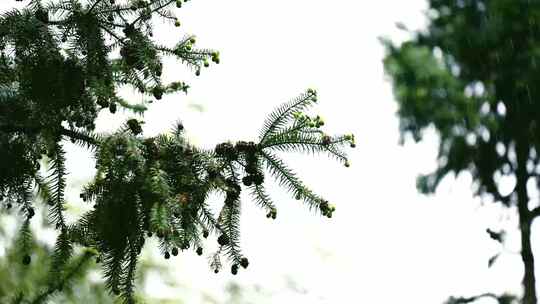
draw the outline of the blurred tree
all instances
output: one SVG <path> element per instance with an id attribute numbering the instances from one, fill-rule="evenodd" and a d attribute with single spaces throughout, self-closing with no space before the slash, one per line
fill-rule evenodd
<path id="1" fill-rule="evenodd" d="M 535 288 L 534 259 L 531 247 L 531 224 L 540 213 L 540 208 L 529 205 L 528 183 L 535 188 L 540 187 L 539 170 L 540 135 L 539 137 L 540 102 L 540 2 L 521 0 L 514 1 L 496 0 L 487 1 L 471 0 L 430 0 L 428 13 L 429 25 L 425 31 L 416 32 L 411 40 L 398 45 L 383 39 L 387 52 L 384 62 L 386 72 L 392 77 L 395 96 L 399 104 L 400 130 L 402 137 L 409 134 L 417 141 L 422 140 L 422 131 L 429 127 L 435 127 L 440 137 L 438 168 L 431 174 L 419 177 L 417 185 L 422 193 L 432 193 L 445 175 L 466 170 L 472 174 L 475 187 L 475 195 L 490 196 L 497 202 L 507 207 L 517 207 L 521 237 L 521 255 L 524 265 L 523 288 L 524 292 L 522 302 L 526 304 L 537 304 L 537 297 Z M 498 180 L 502 175 L 515 177 L 515 186 L 510 193 L 502 193 L 498 187 Z M 490 237 L 497 241 L 503 242 L 503 232 L 488 230 Z"/>
<path id="2" fill-rule="evenodd" d="M 176 27 L 182 25 L 173 12 L 186 4 L 187 0 L 26 0 L 26 8 L 7 11 L 0 18 L 0 204 L 7 209 L 19 209 L 21 223 L 19 260 L 26 265 L 32 264 L 32 235 L 28 229 L 35 212 L 35 203 L 45 202 L 49 211 L 48 218 L 58 234 L 52 258 L 48 287 L 37 297 L 40 301 L 64 288 L 70 276 L 79 271 L 77 261 L 96 254 L 101 262 L 108 290 L 122 298 L 125 303 L 135 303 L 134 286 L 140 252 L 148 238 L 157 237 L 162 254 L 167 260 L 190 248 L 203 255 L 203 239 L 212 234 L 217 237 L 218 250 L 210 255 L 211 266 L 216 273 L 222 268 L 221 258 L 225 256 L 231 263 L 230 270 L 234 275 L 250 264 L 240 247 L 240 191 L 247 188 L 257 205 L 266 210 L 268 218 L 276 219 L 277 209 L 265 189 L 265 170 L 296 198 L 326 217 L 331 218 L 335 207 L 303 184 L 276 152 L 302 152 L 328 155 L 348 167 L 349 163 L 342 147 L 355 144 L 353 135 L 330 136 L 322 131 L 323 118 L 303 113 L 318 100 L 315 89 L 307 90 L 269 115 L 256 141 L 224 142 L 211 151 L 199 149 L 186 140 L 183 124 L 179 123 L 169 132 L 153 137 L 143 137 L 142 121 L 132 117 L 118 130 L 110 134 L 95 134 L 95 121 L 100 110 L 107 109 L 114 114 L 119 107 L 137 114 L 143 114 L 151 100 L 134 104 L 118 95 L 117 88 L 126 86 L 137 90 L 144 97 L 159 100 L 166 94 L 188 91 L 189 86 L 183 81 L 162 83 L 163 56 L 176 58 L 199 75 L 202 69 L 220 61 L 219 51 L 195 48 L 196 38 L 189 34 L 172 46 L 163 45 L 153 38 L 153 18 L 169 22 Z M 64 139 L 93 150 L 96 161 L 96 176 L 80 193 L 82 200 L 92 204 L 92 208 L 72 224 L 64 218 L 66 175 Z M 223 200 L 216 217 L 212 212 L 208 198 L 217 193 Z M 81 258 L 73 255 L 78 246 L 87 248 Z M 46 176 L 39 168 L 47 163 Z M 34 188 L 41 200 L 34 200 Z"/>

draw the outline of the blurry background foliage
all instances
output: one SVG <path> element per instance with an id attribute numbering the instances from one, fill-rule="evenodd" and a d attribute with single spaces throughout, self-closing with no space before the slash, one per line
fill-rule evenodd
<path id="1" fill-rule="evenodd" d="M 26 298 L 34 299 L 43 290 L 49 287 L 50 270 L 51 256 L 54 248 L 53 235 L 53 230 L 46 221 L 46 214 L 44 209 L 39 209 L 36 213 L 35 225 L 32 225 L 31 233 L 33 234 L 31 247 L 32 251 L 32 268 L 21 263 L 21 254 L 20 241 L 15 233 L 19 229 L 15 229 L 17 224 L 13 212 L 0 214 L 0 266 L 0 303 L 16 302 L 19 294 Z M 119 298 L 112 298 L 105 287 L 101 272 L 93 257 L 78 265 L 82 260 L 82 249 L 77 251 L 79 258 L 74 259 L 67 265 L 68 269 L 78 269 L 73 274 L 69 284 L 65 284 L 61 292 L 56 293 L 45 303 L 87 303 L 106 304 L 121 303 Z M 149 273 L 158 272 L 165 284 L 173 286 L 175 281 L 171 279 L 172 274 L 163 264 L 157 263 L 148 255 L 144 255 L 140 262 L 137 280 L 137 284 L 144 288 Z M 139 293 L 138 298 L 147 303 L 158 304 L 181 303 L 181 295 L 173 301 L 153 298 Z"/>
<path id="2" fill-rule="evenodd" d="M 534 219 L 540 215 L 540 206 L 529 202 L 537 199 L 540 186 L 540 133 L 538 128 L 540 123 L 540 7 L 540 1 L 468 0 L 430 0 L 429 4 L 427 29 L 413 33 L 413 39 L 398 45 L 386 39 L 381 40 L 387 51 L 384 66 L 393 83 L 395 96 L 399 105 L 398 114 L 402 139 L 410 136 L 416 141 L 422 140 L 424 131 L 429 128 L 435 128 L 440 138 L 437 169 L 430 174 L 420 176 L 417 181 L 418 190 L 423 193 L 434 193 L 441 180 L 449 174 L 456 175 L 463 171 L 469 171 L 472 175 L 475 195 L 488 198 L 508 208 L 514 208 L 519 217 L 519 228 L 521 235 L 521 255 L 524 265 L 523 290 L 522 304 L 533 304 L 537 302 L 533 252 L 531 246 L 531 226 Z M 488 234 L 493 240 L 504 243 L 505 230 L 487 229 Z M 502 190 L 500 181 L 504 177 L 511 177 L 514 183 L 509 192 Z M 513 298 L 503 295 L 498 298 L 499 303 L 510 303 Z M 475 298 L 456 300 L 450 303 L 471 303 Z M 497 258 L 497 254 L 489 260 L 490 267 Z"/>

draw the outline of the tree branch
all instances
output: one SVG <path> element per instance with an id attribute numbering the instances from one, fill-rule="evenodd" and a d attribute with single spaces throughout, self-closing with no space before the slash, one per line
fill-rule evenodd
<path id="1" fill-rule="evenodd" d="M 91 137 L 84 134 L 78 133 L 74 131 L 68 129 L 62 128 L 59 133 L 70 138 L 74 139 L 78 139 L 83 141 L 89 144 L 93 145 L 97 145 L 97 143 L 95 139 Z"/>
<path id="2" fill-rule="evenodd" d="M 486 297 L 488 298 L 492 298 L 499 301 L 499 297 L 492 293 L 485 293 L 483 294 L 467 298 L 463 297 L 457 298 L 452 297 L 445 302 L 445 304 L 461 304 L 470 303 Z"/>
<path id="3" fill-rule="evenodd" d="M 40 126 L 22 126 L 5 124 L 0 124 L 0 132 L 11 133 L 19 132 L 23 133 L 32 134 L 40 132 L 43 128 Z M 70 138 L 75 139 L 81 140 L 89 144 L 94 145 L 98 145 L 95 139 L 82 133 L 78 133 L 72 130 L 67 129 L 60 127 L 59 134 Z"/>
<path id="4" fill-rule="evenodd" d="M 87 13 L 89 13 L 102 1 L 104 0 L 96 0 L 92 6 L 90 8 Z"/>
<path id="5" fill-rule="evenodd" d="M 170 0 L 164 4 L 161 5 L 151 10 L 150 15 L 158 11 L 176 1 L 174 0 Z M 142 19 L 142 15 L 138 17 L 133 21 L 132 20 L 131 25 L 133 25 L 135 24 Z M 145 6 L 146 8 L 147 6 L 148 8 L 149 4 Z"/>
<path id="6" fill-rule="evenodd" d="M 538 216 L 540 216 L 540 206 L 535 208 L 530 211 L 530 219 L 532 220 Z"/>

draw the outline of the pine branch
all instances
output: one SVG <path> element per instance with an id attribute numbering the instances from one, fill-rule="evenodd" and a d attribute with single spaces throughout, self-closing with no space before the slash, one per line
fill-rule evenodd
<path id="1" fill-rule="evenodd" d="M 215 229 L 216 230 L 220 231 L 220 227 L 211 211 L 209 209 L 206 203 L 204 203 L 200 206 L 199 213 L 200 223 L 202 224 L 203 228 L 207 230 L 209 233 L 213 233 Z"/>
<path id="2" fill-rule="evenodd" d="M 82 146 L 87 148 L 92 149 L 96 148 L 99 144 L 100 140 L 100 136 L 87 132 L 83 130 L 71 130 L 63 128 L 62 128 L 60 132 L 63 135 L 71 139 L 76 143 Z"/>
<path id="3" fill-rule="evenodd" d="M 74 140 L 80 144 L 89 147 L 94 147 L 99 143 L 99 138 L 92 134 L 88 132 L 82 131 L 78 131 L 66 129 L 62 127 L 58 130 L 60 134 Z M 45 127 L 41 126 L 21 125 L 11 124 L 0 124 L 0 131 L 8 133 L 17 132 L 28 134 L 37 134 L 41 132 Z"/>
<path id="4" fill-rule="evenodd" d="M 49 218 L 59 232 L 52 258 L 50 280 L 55 282 L 33 301 L 44 302 L 82 270 L 83 260 L 72 257 L 76 245 L 94 248 L 100 256 L 107 288 L 127 303 L 134 303 L 137 262 L 146 238 L 156 235 L 159 239 L 159 246 L 166 258 L 192 246 L 202 247 L 200 233 L 206 238 L 210 232 L 218 234 L 219 249 L 211 258 L 211 266 L 216 271 L 222 268 L 220 254 L 227 256 L 232 263 L 231 272 L 236 275 L 239 265 L 247 268 L 248 260 L 242 256 L 240 242 L 241 182 L 248 188 L 255 202 L 275 218 L 276 207 L 264 187 L 264 166 L 282 186 L 312 207 L 318 207 L 324 215 L 330 216 L 333 209 L 321 198 L 305 187 L 302 182 L 272 151 L 324 153 L 346 163 L 346 155 L 340 148 L 352 139 L 345 136 L 327 136 L 318 128 L 324 124 L 318 116 L 313 120 L 301 113 L 316 101 L 316 92 L 311 89 L 271 113 L 261 129 L 259 144 L 244 142 L 222 144 L 213 151 L 203 151 L 189 144 L 179 123 L 171 133 L 145 139 L 140 121 L 132 118 L 112 134 L 94 134 L 95 120 L 100 110 L 107 108 L 114 114 L 118 106 L 142 115 L 150 102 L 134 103 L 118 96 L 117 89 L 124 84 L 138 89 L 143 96 L 159 100 L 164 95 L 186 90 L 190 87 L 180 80 L 164 84 L 161 77 L 163 68 L 162 55 L 172 56 L 199 74 L 202 66 L 220 62 L 219 53 L 209 49 L 194 49 L 195 36 L 186 36 L 172 47 L 158 45 L 148 37 L 153 27 L 149 17 L 155 15 L 165 21 L 177 21 L 169 7 L 175 0 L 129 1 L 120 2 L 96 0 L 83 2 L 74 0 L 48 1 L 33 0 L 21 11 L 14 10 L 1 15 L 2 42 L 6 44 L 7 58 L 0 58 L 0 114 L 0 121 L 0 140 L 7 143 L 14 138 L 21 139 L 23 155 L 16 149 L 13 159 L 33 169 L 30 173 L 24 172 L 10 180 L 0 174 L 0 195 L 17 200 L 26 212 L 26 226 L 32 213 L 32 184 L 36 185 L 41 199 L 49 204 Z M 94 152 L 97 172 L 93 181 L 84 187 L 81 196 L 82 200 L 93 203 L 93 208 L 69 226 L 64 219 L 66 178 L 65 153 L 60 142 L 64 137 Z M 210 209 L 207 200 L 215 193 L 225 193 L 225 202 L 217 219 Z M 51 160 L 47 178 L 38 175 L 37 164 L 44 153 Z M 111 52 L 120 49 L 120 58 L 110 58 Z"/>
<path id="5" fill-rule="evenodd" d="M 130 242 L 129 251 L 128 255 L 129 257 L 127 269 L 127 274 L 125 277 L 123 284 L 123 290 L 122 297 L 124 301 L 123 302 L 127 304 L 135 304 L 134 295 L 134 282 L 136 277 L 136 273 L 138 258 L 138 253 L 135 245 Z"/>
<path id="6" fill-rule="evenodd" d="M 261 143 L 265 142 L 266 138 L 271 135 L 275 134 L 279 129 L 288 123 L 292 119 L 295 112 L 299 112 L 304 110 L 312 104 L 316 98 L 315 92 L 309 89 L 307 93 L 302 94 L 288 103 L 281 106 L 271 113 L 266 120 L 261 131 L 260 136 L 260 141 Z"/>
<path id="7" fill-rule="evenodd" d="M 67 264 L 72 255 L 73 251 L 72 241 L 68 237 L 67 229 L 63 229 L 60 234 L 57 238 L 52 259 L 50 275 L 50 281 L 55 281 L 58 277 L 62 277 L 62 273 L 66 264 Z"/>
<path id="8" fill-rule="evenodd" d="M 32 197 L 33 199 L 32 190 L 32 183 L 28 179 L 24 181 L 23 181 L 21 185 L 19 186 L 18 193 L 20 194 L 19 199 L 19 203 L 22 207 L 24 214 L 25 212 L 26 218 L 28 220 L 34 216 L 35 212 L 35 211 L 32 204 Z"/>
<path id="9" fill-rule="evenodd" d="M 212 255 L 211 254 L 210 261 L 210 267 L 215 271 L 213 272 L 217 273 L 221 270 L 222 266 L 222 264 L 220 258 L 220 250 L 219 250 Z"/>
<path id="10" fill-rule="evenodd" d="M 284 186 L 297 197 L 303 199 L 305 203 L 307 203 L 310 209 L 319 207 L 319 206 L 324 200 L 306 187 L 303 184 L 292 170 L 288 168 L 282 160 L 273 155 L 263 151 L 261 153 L 268 169 L 281 186 Z"/>
<path id="11" fill-rule="evenodd" d="M 240 263 L 242 256 L 240 246 L 240 204 L 240 200 L 235 200 L 224 207 L 224 213 L 222 218 L 222 222 L 221 226 L 223 227 L 226 234 L 229 239 L 229 244 L 225 246 L 228 255 L 231 260 L 236 264 Z"/>
<path id="12" fill-rule="evenodd" d="M 176 2 L 176 0 L 165 0 L 167 1 L 162 0 L 160 1 L 154 1 L 150 3 L 156 5 L 156 7 L 152 8 L 149 14 L 151 15 L 152 14 L 159 11 L 165 7 L 173 3 L 174 2 Z M 142 17 L 142 15 L 138 17 L 131 23 L 132 25 L 140 21 Z M 151 5 L 146 5 L 149 6 Z"/>
<path id="13" fill-rule="evenodd" d="M 95 209 L 86 213 L 80 217 L 76 223 L 69 225 L 65 231 L 68 233 L 66 239 L 72 243 L 86 246 L 90 245 L 92 246 L 96 246 L 96 240 L 97 238 L 94 230 L 90 229 L 93 225 L 93 221 L 92 221 L 95 217 Z"/>
<path id="14" fill-rule="evenodd" d="M 90 14 L 95 7 L 101 2 L 104 0 L 95 0 L 95 1 L 89 9 L 87 13 L 88 14 Z"/>
<path id="15" fill-rule="evenodd" d="M 116 248 L 109 252 L 101 252 L 102 262 L 106 284 L 109 290 L 113 291 L 116 295 L 120 295 L 120 288 L 124 279 L 124 269 L 123 264 L 125 260 L 125 248 Z"/>
<path id="16" fill-rule="evenodd" d="M 238 190 L 233 188 L 234 189 L 228 189 L 226 199 L 219 218 L 219 223 L 229 240 L 228 244 L 224 246 L 230 259 L 236 264 L 239 264 L 242 257 L 240 246 L 240 221 L 241 205 L 239 197 L 239 194 L 231 194 Z M 231 183 L 238 185 L 239 181 L 232 163 L 229 163 L 229 169 L 230 175 L 229 179 Z"/>
<path id="17" fill-rule="evenodd" d="M 51 172 L 48 178 L 47 184 L 49 184 L 49 190 L 46 191 L 51 195 L 49 202 L 49 215 L 51 222 L 62 228 L 66 226 L 63 212 L 65 208 L 64 205 L 64 193 L 66 185 L 65 177 L 67 173 L 65 166 L 65 153 L 61 145 L 57 143 L 54 149 L 54 154 L 51 160 L 50 170 Z"/>
<path id="18" fill-rule="evenodd" d="M 267 212 L 271 212 L 276 209 L 275 205 L 271 198 L 266 192 L 263 186 L 261 185 L 252 185 L 251 187 L 250 185 L 251 194 L 254 198 L 256 203 L 262 208 L 265 208 Z"/>
<path id="19" fill-rule="evenodd" d="M 87 264 L 93 256 L 95 256 L 96 252 L 92 250 L 85 250 L 85 252 L 70 264 L 69 268 L 65 272 L 63 276 L 57 277 L 53 280 L 51 280 L 48 288 L 43 292 L 27 303 L 36 304 L 46 303 L 47 299 L 52 296 L 56 293 L 62 291 L 64 287 L 70 284 L 74 277 L 80 275 L 80 273 L 84 273 L 82 270 Z"/>
<path id="20" fill-rule="evenodd" d="M 347 160 L 347 156 L 339 147 L 349 142 L 343 136 L 332 138 L 328 136 L 316 136 L 311 133 L 301 132 L 292 133 L 290 132 L 282 132 L 284 133 L 279 133 L 267 138 L 264 144 L 260 145 L 262 149 L 278 150 L 284 152 L 299 152 L 311 154 L 327 153 L 344 164 Z"/>
<path id="21" fill-rule="evenodd" d="M 17 239 L 16 244 L 17 242 L 20 253 L 20 256 L 29 256 L 29 254 L 32 248 L 33 242 L 33 237 L 30 228 L 30 220 L 27 218 L 23 223 L 20 228 Z"/>

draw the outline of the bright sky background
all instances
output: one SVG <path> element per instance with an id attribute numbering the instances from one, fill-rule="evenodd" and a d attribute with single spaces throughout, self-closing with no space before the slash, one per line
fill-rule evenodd
<path id="1" fill-rule="evenodd" d="M 500 250 L 500 246 L 488 238 L 485 228 L 515 227 L 514 210 L 502 211 L 489 202 L 482 207 L 479 199 L 472 199 L 469 175 L 463 174 L 456 180 L 447 178 L 435 196 L 426 197 L 418 194 L 415 188 L 416 175 L 434 170 L 438 139 L 431 133 L 422 144 L 398 145 L 398 123 L 391 87 L 384 75 L 382 64 L 383 49 L 376 38 L 382 35 L 400 41 L 408 35 L 396 29 L 395 22 L 402 22 L 412 29 L 424 26 L 426 1 L 276 0 L 272 1 L 234 0 L 193 0 L 177 11 L 183 26 L 179 29 L 169 26 L 156 30 L 155 36 L 172 42 L 187 33 L 197 34 L 197 46 L 220 50 L 222 63 L 203 70 L 199 78 L 179 64 L 165 64 L 165 76 L 171 80 L 189 80 L 192 87 L 188 95 L 167 96 L 151 107 L 146 116 L 145 132 L 150 135 L 167 130 L 176 119 L 182 119 L 189 135 L 197 144 L 209 148 L 224 140 L 255 140 L 264 118 L 272 109 L 312 86 L 319 91 L 319 104 L 314 111 L 324 116 L 328 133 L 355 133 L 358 148 L 350 151 L 351 169 L 328 160 L 307 156 L 292 155 L 287 158 L 306 183 L 338 206 L 332 220 L 319 217 L 275 187 L 271 191 L 278 203 L 278 219 L 272 222 L 246 199 L 242 221 L 243 247 L 251 266 L 233 277 L 227 269 L 216 275 L 210 270 L 206 260 L 190 252 L 173 259 L 167 264 L 175 267 L 173 275 L 179 287 L 173 290 L 155 281 L 146 291 L 162 298 L 182 299 L 189 303 L 227 303 L 226 286 L 235 281 L 245 290 L 245 303 L 441 303 L 450 295 L 474 295 L 485 292 L 519 292 L 522 272 L 520 256 L 514 253 L 504 253 L 490 270 L 487 266 L 488 259 Z M 79 184 L 91 175 L 93 164 L 85 160 L 85 154 L 71 149 L 70 165 L 73 185 Z M 520 237 L 514 233 L 507 245 L 507 251 L 518 251 Z M 106 112 L 101 118 L 100 129 L 115 128 Z M 68 197 L 78 203 L 78 194 Z"/>

